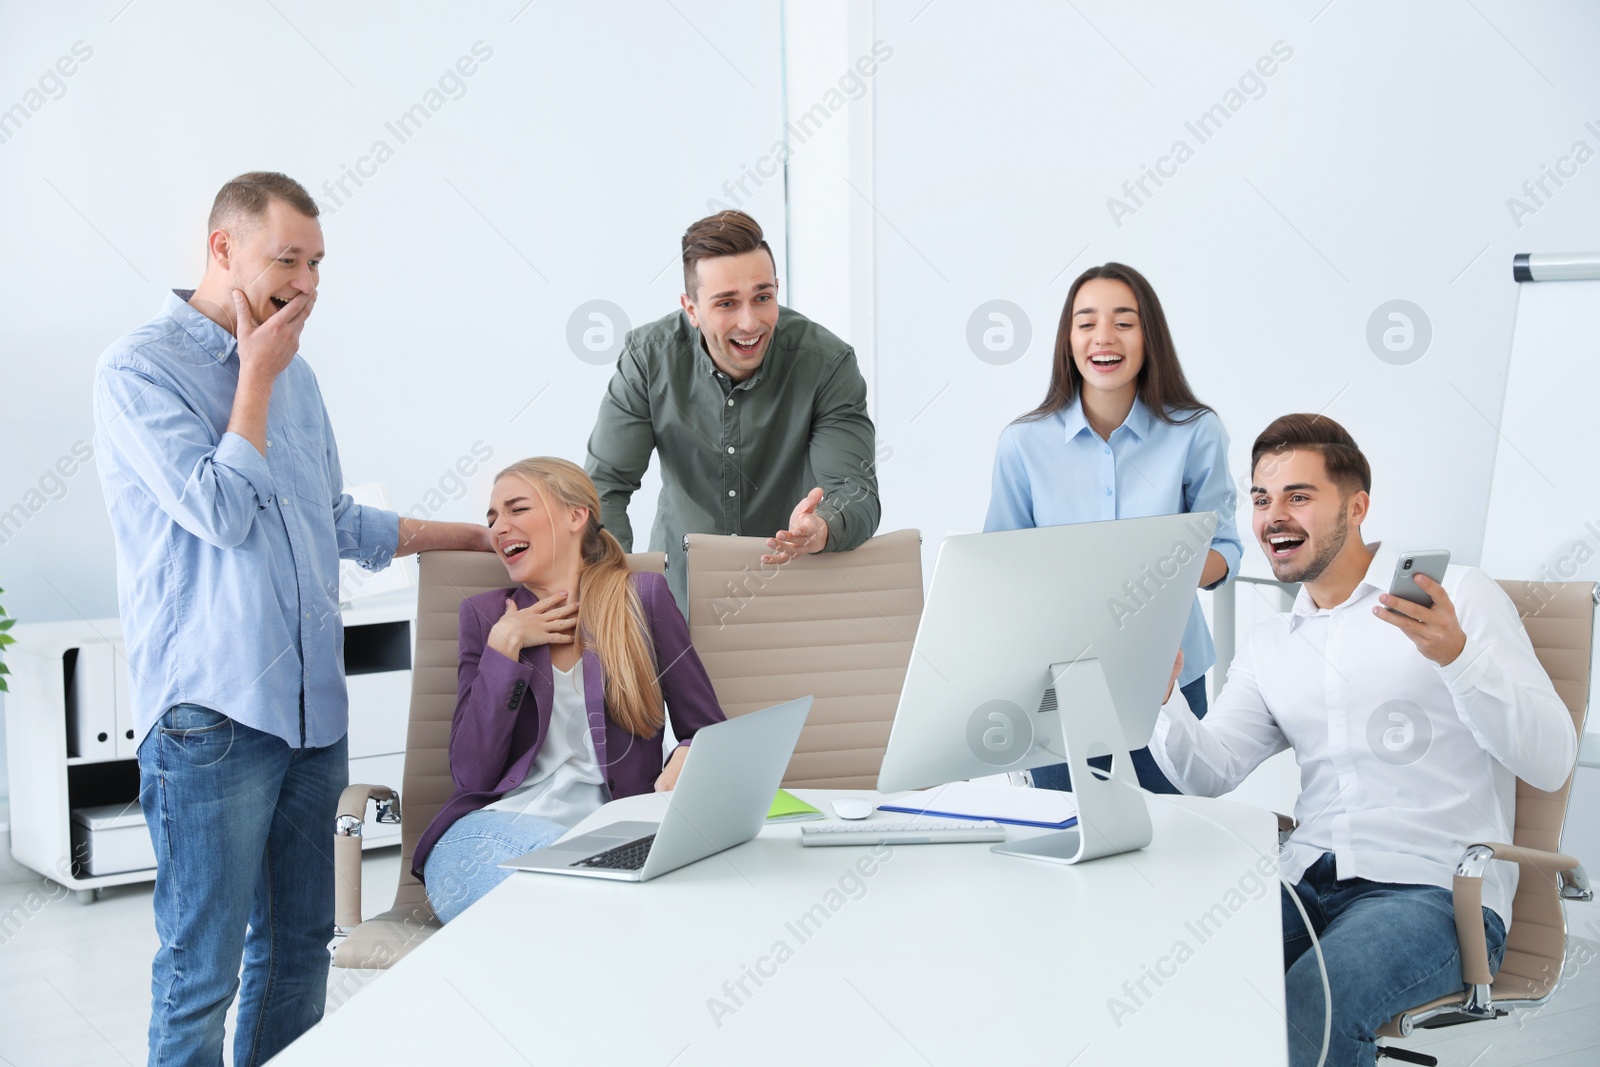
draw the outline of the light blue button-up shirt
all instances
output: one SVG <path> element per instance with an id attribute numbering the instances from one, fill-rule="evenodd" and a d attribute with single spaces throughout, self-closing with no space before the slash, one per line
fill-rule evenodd
<path id="1" fill-rule="evenodd" d="M 349 557 L 371 571 L 387 566 L 399 542 L 396 513 L 357 505 L 345 493 L 335 441 L 314 373 L 298 354 L 275 381 L 269 407 L 266 455 L 227 428 L 240 372 L 236 338 L 186 303 L 191 291 L 174 290 L 159 315 L 114 344 L 100 357 L 95 376 L 96 459 L 116 541 L 119 598 L 138 741 L 175 703 L 196 703 L 299 747 L 323 747 L 337 742 L 348 728 L 337 561 Z"/>
<path id="2" fill-rule="evenodd" d="M 1219 516 L 1211 546 L 1228 564 L 1227 582 L 1237 573 L 1242 551 L 1234 520 L 1236 498 L 1227 467 L 1228 438 L 1219 417 L 1210 411 L 1178 426 L 1158 419 L 1137 398 L 1126 420 L 1104 441 L 1088 426 L 1080 401 L 1041 420 L 1012 423 L 1002 432 L 995 459 L 991 501 L 984 528 L 987 532 L 1106 520 L 1213 511 Z M 1185 659 L 1180 685 L 1201 677 L 1215 661 L 1215 649 L 1197 597 L 1181 640 Z"/>

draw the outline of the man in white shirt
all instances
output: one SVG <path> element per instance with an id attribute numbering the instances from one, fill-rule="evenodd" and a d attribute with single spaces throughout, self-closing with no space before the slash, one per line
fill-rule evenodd
<path id="1" fill-rule="evenodd" d="M 1536 658 L 1515 607 L 1494 581 L 1476 568 L 1450 566 L 1442 586 L 1421 575 L 1416 582 L 1434 601 L 1427 608 L 1387 595 L 1397 553 L 1360 535 L 1370 502 L 1370 467 L 1349 432 L 1323 416 L 1287 414 L 1262 431 L 1252 449 L 1253 531 L 1278 580 L 1303 585 L 1291 612 L 1262 622 L 1232 664 L 1225 686 L 1203 721 L 1169 696 L 1149 747 L 1164 771 L 1186 793 L 1215 796 L 1230 791 L 1267 757 L 1291 747 L 1302 771 L 1295 830 L 1281 854 L 1281 872 L 1301 900 L 1321 943 L 1333 1005 L 1327 1065 L 1373 1064 L 1376 1029 L 1399 1012 L 1463 987 L 1450 889 L 1453 870 L 1468 844 L 1512 838 L 1516 778 L 1548 791 L 1562 785 L 1574 765 L 1577 745 L 1571 718 Z M 1299 911 L 1284 889 L 1283 919 L 1290 1057 L 1296 1067 L 1319 1062 L 1325 1009 L 1320 971 Z M 1493 969 L 1501 963 L 1517 875 L 1513 864 L 1492 863 L 1484 879 L 1485 929 Z"/>

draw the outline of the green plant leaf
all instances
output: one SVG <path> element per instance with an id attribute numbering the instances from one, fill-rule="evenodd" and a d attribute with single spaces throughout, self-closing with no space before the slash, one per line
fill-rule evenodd
<path id="1" fill-rule="evenodd" d="M 0 630 L 9 630 L 14 624 L 16 620 L 7 616 L 6 618 L 0 618 Z"/>
<path id="2" fill-rule="evenodd" d="M 16 643 L 16 639 L 12 635 L 4 633 L 0 633 L 0 648 Z"/>
<path id="3" fill-rule="evenodd" d="M 8 693 L 9 689 L 4 679 L 5 678 L 0 678 L 0 692 Z"/>
<path id="4" fill-rule="evenodd" d="M 0 675 L 3 675 L 11 673 L 8 666 L 4 662 L 0 662 Z"/>

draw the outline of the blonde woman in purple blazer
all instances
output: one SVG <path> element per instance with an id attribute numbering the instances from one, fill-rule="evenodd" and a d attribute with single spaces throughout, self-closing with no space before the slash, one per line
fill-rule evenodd
<path id="1" fill-rule="evenodd" d="M 487 514 L 493 541 L 514 586 L 465 599 L 460 613 L 458 701 L 451 729 L 450 762 L 455 792 L 418 841 L 413 864 L 437 916 L 446 923 L 510 874 L 499 863 L 551 843 L 610 799 L 673 788 L 695 730 L 724 718 L 706 671 L 689 642 L 687 626 L 660 574 L 630 574 L 621 544 L 600 524 L 598 493 L 582 468 L 565 460 L 541 456 L 516 463 L 497 476 Z M 679 744 L 663 764 L 664 700 Z"/>

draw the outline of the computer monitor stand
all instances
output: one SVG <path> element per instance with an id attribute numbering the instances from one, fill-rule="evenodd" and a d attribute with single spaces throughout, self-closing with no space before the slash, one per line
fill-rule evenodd
<path id="1" fill-rule="evenodd" d="M 1050 665 L 1052 683 L 1056 693 L 1065 761 L 1068 765 L 1079 812 L 1077 827 L 992 846 L 993 852 L 1061 863 L 1074 863 L 1144 848 L 1152 839 L 1152 828 L 1146 801 L 1133 768 L 1128 744 L 1103 671 L 1096 657 Z M 1112 756 L 1110 776 L 1088 764 L 1089 758 Z"/>

